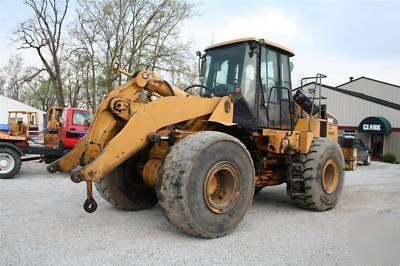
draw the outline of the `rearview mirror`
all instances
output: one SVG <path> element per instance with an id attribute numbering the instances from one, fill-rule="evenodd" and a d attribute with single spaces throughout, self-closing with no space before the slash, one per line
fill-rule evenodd
<path id="1" fill-rule="evenodd" d="M 196 55 L 198 58 L 198 77 L 201 77 L 202 75 L 202 65 L 201 58 L 202 60 L 202 55 L 200 51 L 196 51 Z"/>

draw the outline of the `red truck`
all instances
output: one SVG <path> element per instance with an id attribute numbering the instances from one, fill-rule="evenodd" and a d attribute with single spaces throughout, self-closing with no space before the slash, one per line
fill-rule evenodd
<path id="1" fill-rule="evenodd" d="M 67 107 L 68 108 L 52 107 L 47 111 L 47 124 L 45 129 L 44 140 L 45 146 L 54 148 L 69 149 L 73 148 L 79 140 L 79 139 L 85 135 L 88 129 L 91 117 L 91 113 L 89 110 Z"/>
<path id="2" fill-rule="evenodd" d="M 73 148 L 79 140 L 79 139 L 85 135 L 89 127 L 90 122 L 91 118 L 91 112 L 88 110 L 68 107 L 63 110 L 60 121 L 60 145 L 65 148 Z"/>

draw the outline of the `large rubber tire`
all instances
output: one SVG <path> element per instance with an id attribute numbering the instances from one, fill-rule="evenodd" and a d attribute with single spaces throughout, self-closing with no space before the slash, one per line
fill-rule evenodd
<path id="1" fill-rule="evenodd" d="M 163 215 L 175 226 L 186 234 L 206 238 L 216 238 L 226 235 L 238 225 L 251 205 L 254 192 L 254 166 L 250 155 L 245 146 L 237 139 L 229 135 L 219 132 L 205 131 L 190 135 L 178 141 L 175 145 L 171 147 L 162 165 L 157 186 L 157 191 Z M 217 167 L 226 164 L 234 167 L 237 174 L 231 177 L 238 186 L 232 189 L 236 193 L 221 193 L 216 195 L 236 195 L 223 206 L 230 206 L 218 213 L 212 207 L 206 195 L 214 196 L 206 189 L 208 181 L 216 177 L 223 176 L 222 172 L 211 172 Z M 217 188 L 221 191 L 229 186 L 218 180 Z"/>
<path id="2" fill-rule="evenodd" d="M 320 138 L 313 141 L 308 154 L 299 156 L 295 161 L 293 165 L 292 176 L 297 179 L 304 179 L 300 193 L 298 190 L 292 197 L 292 201 L 300 207 L 311 210 L 318 211 L 326 211 L 331 209 L 336 206 L 343 187 L 345 174 L 345 164 L 340 147 L 337 143 L 325 138 Z M 331 168 L 336 168 L 337 172 L 337 183 L 332 183 L 331 191 L 326 188 L 323 184 L 323 173 L 327 166 Z"/>
<path id="3" fill-rule="evenodd" d="M 158 202 L 155 192 L 148 186 L 144 183 L 142 178 L 139 174 L 136 165 L 137 163 L 134 157 L 126 161 L 108 174 L 99 183 L 95 183 L 95 186 L 101 197 L 117 208 L 127 211 L 136 211 L 151 208 Z"/>
<path id="4" fill-rule="evenodd" d="M 15 151 L 15 150 L 8 148 L 0 148 L 0 179 L 10 179 L 14 177 L 19 171 L 21 167 L 21 163 L 22 163 L 20 154 Z"/>

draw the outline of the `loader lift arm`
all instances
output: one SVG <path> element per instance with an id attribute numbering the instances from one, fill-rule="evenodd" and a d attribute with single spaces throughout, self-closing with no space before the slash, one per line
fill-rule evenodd
<path id="1" fill-rule="evenodd" d="M 127 83 L 109 93 L 100 105 L 87 134 L 75 147 L 72 151 L 52 164 L 48 168 L 48 172 L 69 172 L 80 165 L 84 166 L 71 174 L 71 179 L 75 182 L 99 182 L 103 176 L 122 163 L 148 144 L 148 135 L 166 126 L 170 125 L 212 113 L 216 108 L 221 99 L 217 97 L 209 98 L 192 97 L 176 87 L 172 86 L 161 80 L 159 76 L 149 71 L 140 71 Z M 154 101 L 147 103 L 137 101 L 139 94 L 143 90 L 163 96 L 173 96 L 171 97 L 162 97 Z"/>

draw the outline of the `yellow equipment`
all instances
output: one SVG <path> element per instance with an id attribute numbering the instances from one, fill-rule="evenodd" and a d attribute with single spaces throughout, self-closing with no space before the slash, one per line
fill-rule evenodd
<path id="1" fill-rule="evenodd" d="M 38 119 L 38 112 L 20 111 L 9 111 L 8 118 L 9 132 L 0 131 L 0 179 L 6 179 L 14 177 L 19 171 L 21 166 L 21 161 L 22 149 L 29 147 L 29 143 L 30 135 L 39 134 Z"/>
<path id="2" fill-rule="evenodd" d="M 291 65 L 289 58 L 294 55 L 292 51 L 282 46 L 260 39 L 246 38 L 218 44 L 208 47 L 202 56 L 200 52 L 202 83 L 182 90 L 169 84 L 151 71 L 139 71 L 132 75 L 115 64 L 114 69 L 131 77 L 128 82 L 110 92 L 100 104 L 86 136 L 67 154 L 48 167 L 49 172 L 71 172 L 72 182 L 87 182 L 87 198 L 83 208 L 89 212 L 95 211 L 97 206 L 92 195 L 92 181 L 102 197 L 116 207 L 125 210 L 140 210 L 152 207 L 159 201 L 163 213 L 171 223 L 184 232 L 198 237 L 213 238 L 226 235 L 241 221 L 251 204 L 253 195 L 264 187 L 286 183 L 288 194 L 295 204 L 310 210 L 327 211 L 336 205 L 343 186 L 345 165 L 341 149 L 337 143 L 338 129 L 324 106 L 315 104 L 315 91 L 313 97 L 308 96 L 299 89 L 293 97 L 291 86 Z M 148 97 L 144 100 L 138 96 L 147 91 Z M 318 75 L 315 79 L 321 79 L 324 75 Z"/>
<path id="3" fill-rule="evenodd" d="M 49 131 L 44 131 L 44 143 L 38 143 L 39 128 L 38 121 L 38 112 L 20 111 L 9 111 L 8 121 L 10 130 L 8 132 L 0 131 L 0 179 L 11 179 L 19 172 L 22 162 L 33 160 L 40 160 L 46 163 L 52 162 L 64 155 L 67 151 L 62 147 L 58 147 L 58 129 L 53 128 L 57 126 L 57 116 L 54 115 L 60 108 L 51 107 L 48 113 L 48 126 L 51 127 Z"/>
<path id="4" fill-rule="evenodd" d="M 8 123 L 10 130 L 11 134 L 15 136 L 28 136 L 33 133 L 38 133 L 38 113 L 36 112 L 22 111 L 9 111 L 8 118 Z"/>
<path id="5" fill-rule="evenodd" d="M 47 112 L 47 123 L 46 127 L 44 131 L 44 143 L 46 147 L 50 147 L 57 148 L 59 145 L 60 137 L 59 133 L 61 125 L 60 119 L 62 115 L 64 108 L 58 107 L 50 107 Z"/>

